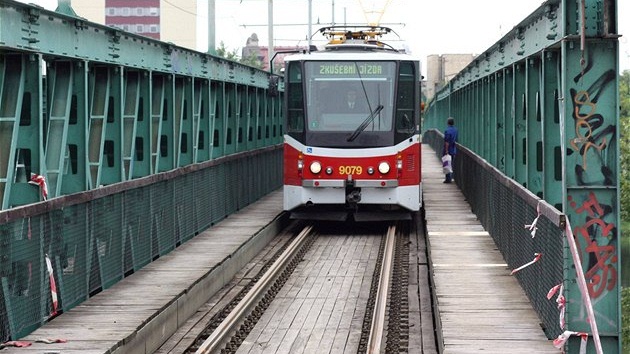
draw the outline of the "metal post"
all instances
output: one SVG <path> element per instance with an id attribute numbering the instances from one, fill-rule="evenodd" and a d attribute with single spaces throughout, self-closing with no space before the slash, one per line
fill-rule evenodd
<path id="1" fill-rule="evenodd" d="M 216 15 L 215 10 L 215 0 L 208 0 L 208 12 L 207 16 L 208 20 L 208 47 L 207 52 L 211 54 L 216 54 L 216 50 L 215 27 L 215 19 Z"/>
<path id="2" fill-rule="evenodd" d="M 269 0 L 268 7 L 268 38 L 269 36 L 268 43 L 268 57 L 270 61 L 270 71 L 273 67 L 273 63 L 272 65 L 271 61 L 274 56 L 273 35 L 273 0 Z"/>
<path id="3" fill-rule="evenodd" d="M 61 13 L 72 16 L 77 17 L 79 17 L 77 15 L 72 8 L 71 4 L 71 0 L 58 0 L 58 5 L 55 11 Z"/>
<path id="4" fill-rule="evenodd" d="M 312 37 L 311 39 L 312 33 L 312 0 L 309 0 L 308 3 L 308 47 L 310 51 L 310 49 L 312 42 Z"/>

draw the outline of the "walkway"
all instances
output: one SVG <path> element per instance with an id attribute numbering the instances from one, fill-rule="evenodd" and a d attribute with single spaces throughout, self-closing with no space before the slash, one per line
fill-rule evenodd
<path id="1" fill-rule="evenodd" d="M 475 353 L 518 354 L 557 354 L 558 350 L 552 345 L 552 340 L 548 340 L 539 324 L 539 320 L 528 299 L 515 278 L 510 275 L 510 271 L 490 235 L 483 228 L 455 183 L 445 184 L 440 160 L 430 145 L 422 144 L 423 193 L 426 215 L 428 251 L 434 287 L 434 300 L 437 306 L 437 335 L 442 354 L 471 354 Z"/>

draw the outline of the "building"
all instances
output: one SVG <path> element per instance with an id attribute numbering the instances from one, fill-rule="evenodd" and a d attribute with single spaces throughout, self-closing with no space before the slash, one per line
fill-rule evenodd
<path id="1" fill-rule="evenodd" d="M 476 56 L 472 54 L 447 54 L 439 55 L 436 54 L 427 56 L 427 68 L 426 89 L 425 93 L 428 101 L 449 81 L 464 68 L 473 61 Z"/>
<path id="2" fill-rule="evenodd" d="M 196 0 L 179 0 L 175 1 L 155 0 L 71 0 L 71 5 L 76 14 L 89 20 L 89 21 L 103 24 L 163 41 L 172 43 L 190 49 L 196 50 L 196 27 L 197 9 Z"/>
<path id="3" fill-rule="evenodd" d="M 269 56 L 269 48 L 266 46 L 259 46 L 258 36 L 254 32 L 247 40 L 247 41 L 241 52 L 241 58 L 246 60 L 251 59 L 259 61 L 262 65 L 261 68 L 265 70 L 269 70 L 270 59 Z M 294 46 L 274 46 L 273 51 L 274 49 L 273 71 L 277 73 L 284 67 L 284 56 L 298 51 L 302 51 L 307 49 L 306 47 Z"/>

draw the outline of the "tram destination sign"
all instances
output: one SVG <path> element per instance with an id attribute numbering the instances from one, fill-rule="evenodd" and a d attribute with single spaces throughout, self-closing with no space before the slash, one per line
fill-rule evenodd
<path id="1" fill-rule="evenodd" d="M 358 62 L 316 62 L 313 72 L 314 76 L 327 77 L 337 77 L 341 76 L 348 77 L 354 77 L 358 76 L 367 77 L 373 77 L 375 76 L 380 77 L 388 75 L 393 67 L 393 62 Z"/>

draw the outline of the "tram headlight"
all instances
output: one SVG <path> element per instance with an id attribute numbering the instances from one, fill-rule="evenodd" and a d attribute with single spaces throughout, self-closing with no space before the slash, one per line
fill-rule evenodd
<path id="1" fill-rule="evenodd" d="M 311 163 L 310 167 L 310 171 L 314 174 L 318 174 L 321 172 L 322 168 L 321 163 L 317 161 L 315 161 Z"/>
<path id="2" fill-rule="evenodd" d="M 378 164 L 378 169 L 381 174 L 386 174 L 390 171 L 390 167 L 388 163 L 386 162 L 382 162 Z"/>

